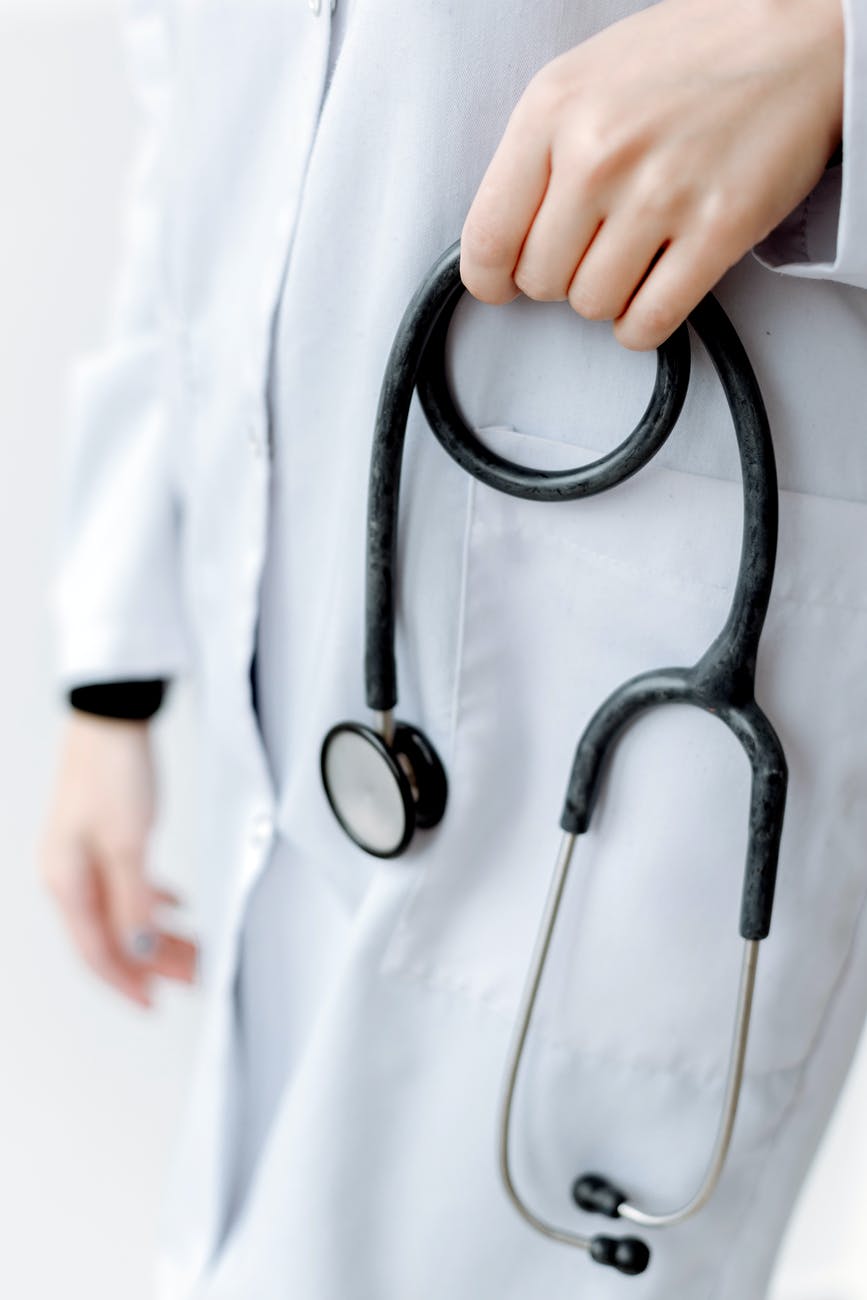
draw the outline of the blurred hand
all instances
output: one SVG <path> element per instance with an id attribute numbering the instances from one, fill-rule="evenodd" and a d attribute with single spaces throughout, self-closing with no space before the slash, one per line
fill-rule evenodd
<path id="1" fill-rule="evenodd" d="M 627 349 L 648 350 L 663 342 L 731 266 L 782 221 L 814 187 L 843 133 L 844 27 L 841 0 L 662 0 L 617 22 L 551 61 L 536 73 L 515 107 L 466 217 L 461 237 L 461 277 L 466 288 L 482 302 L 505 303 L 522 291 L 534 300 L 567 300 L 581 317 L 614 320 L 613 334 Z"/>
<path id="2" fill-rule="evenodd" d="M 194 942 L 160 927 L 156 915 L 159 905 L 179 905 L 179 896 L 147 879 L 146 854 L 155 813 L 155 779 L 149 723 L 110 719 L 71 710 L 66 722 L 57 777 L 40 851 L 40 875 L 59 906 L 73 941 L 87 964 L 108 983 L 142 1006 L 151 1006 L 151 983 L 156 976 L 191 984 L 195 977 L 197 949 Z"/>

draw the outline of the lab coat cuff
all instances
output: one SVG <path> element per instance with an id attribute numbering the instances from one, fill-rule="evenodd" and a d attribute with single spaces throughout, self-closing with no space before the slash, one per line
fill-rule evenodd
<path id="1" fill-rule="evenodd" d="M 867 289 L 867 96 L 867 0 L 842 0 L 845 38 L 842 163 L 827 168 L 811 192 L 784 220 L 750 251 L 764 267 L 793 276 L 832 280 Z"/>
<path id="2" fill-rule="evenodd" d="M 121 679 L 107 682 L 83 683 L 69 689 L 66 696 L 67 702 L 73 710 L 105 718 L 130 721 L 146 721 L 153 717 L 162 706 L 168 684 L 164 679 Z"/>

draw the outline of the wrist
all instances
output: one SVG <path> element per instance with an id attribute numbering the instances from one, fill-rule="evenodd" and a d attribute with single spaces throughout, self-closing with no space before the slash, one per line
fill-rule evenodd
<path id="1" fill-rule="evenodd" d="M 67 711 L 67 726 L 78 734 L 105 734 L 109 732 L 119 735 L 125 732 L 138 735 L 150 729 L 151 719 L 131 719 L 96 713 L 71 707 Z"/>
<path id="2" fill-rule="evenodd" d="M 805 59 L 813 71 L 816 79 L 816 111 L 824 113 L 828 131 L 828 166 L 842 145 L 843 129 L 845 66 L 845 12 L 842 0 L 769 0 L 781 29 L 796 35 L 801 42 Z"/>

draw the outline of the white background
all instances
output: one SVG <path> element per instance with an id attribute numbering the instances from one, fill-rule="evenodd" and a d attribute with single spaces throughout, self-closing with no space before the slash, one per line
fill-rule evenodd
<path id="1" fill-rule="evenodd" d="M 199 1011 L 197 992 L 167 983 L 157 992 L 155 1010 L 143 1012 L 99 982 L 76 958 L 35 872 L 35 855 L 62 714 L 55 685 L 45 598 L 56 541 L 57 459 L 64 407 L 64 379 L 69 360 L 101 339 L 120 231 L 122 189 L 136 124 L 126 84 L 113 0 L 59 0 L 53 6 L 33 0 L 0 0 L 0 414 L 5 462 L 0 484 L 0 546 L 2 727 L 0 731 L 0 821 L 3 847 L 0 902 L 0 1295 L 11 1300 L 142 1300 L 149 1297 L 157 1199 L 182 1098 Z M 153 871 L 187 894 L 191 875 L 188 811 L 191 703 L 180 693 L 173 697 L 157 731 L 165 820 L 154 848 Z"/>
<path id="2" fill-rule="evenodd" d="M 63 711 L 52 675 L 53 661 L 45 599 L 53 564 L 58 493 L 57 457 L 63 425 L 65 376 L 71 360 L 100 341 L 117 257 L 122 196 L 136 125 L 125 81 L 115 0 L 0 0 L 0 420 L 4 441 L 4 472 L 0 481 L 0 589 L 4 599 L 0 659 L 3 705 L 0 735 L 0 813 L 4 850 L 0 894 L 0 1294 L 18 1300 L 149 1300 L 157 1202 L 180 1110 L 200 1011 L 197 991 L 165 985 L 152 1012 L 140 1011 L 98 982 L 76 959 L 35 872 L 35 859 Z M 772 1300 L 867 1300 L 867 1042 L 787 1238 Z M 191 879 L 192 716 L 185 690 L 175 688 L 155 730 L 161 777 L 162 816 L 153 856 L 153 873 L 188 895 Z M 185 922 L 195 928 L 194 905 Z"/>

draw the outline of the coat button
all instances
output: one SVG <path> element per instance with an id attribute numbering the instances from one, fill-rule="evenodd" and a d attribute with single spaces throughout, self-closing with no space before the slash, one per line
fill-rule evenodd
<path id="1" fill-rule="evenodd" d="M 248 444 L 255 457 L 260 457 L 263 452 L 265 444 L 262 432 L 258 426 L 252 423 L 247 425 L 247 438 Z"/>
<path id="2" fill-rule="evenodd" d="M 255 845 L 263 845 L 271 839 L 274 833 L 274 819 L 268 812 L 259 812 L 253 816 L 250 825 L 249 838 Z"/>
<path id="3" fill-rule="evenodd" d="M 321 10 L 321 0 L 307 0 L 308 6 L 315 15 L 319 14 Z M 334 13 L 336 6 L 337 0 L 330 0 L 330 12 Z"/>

